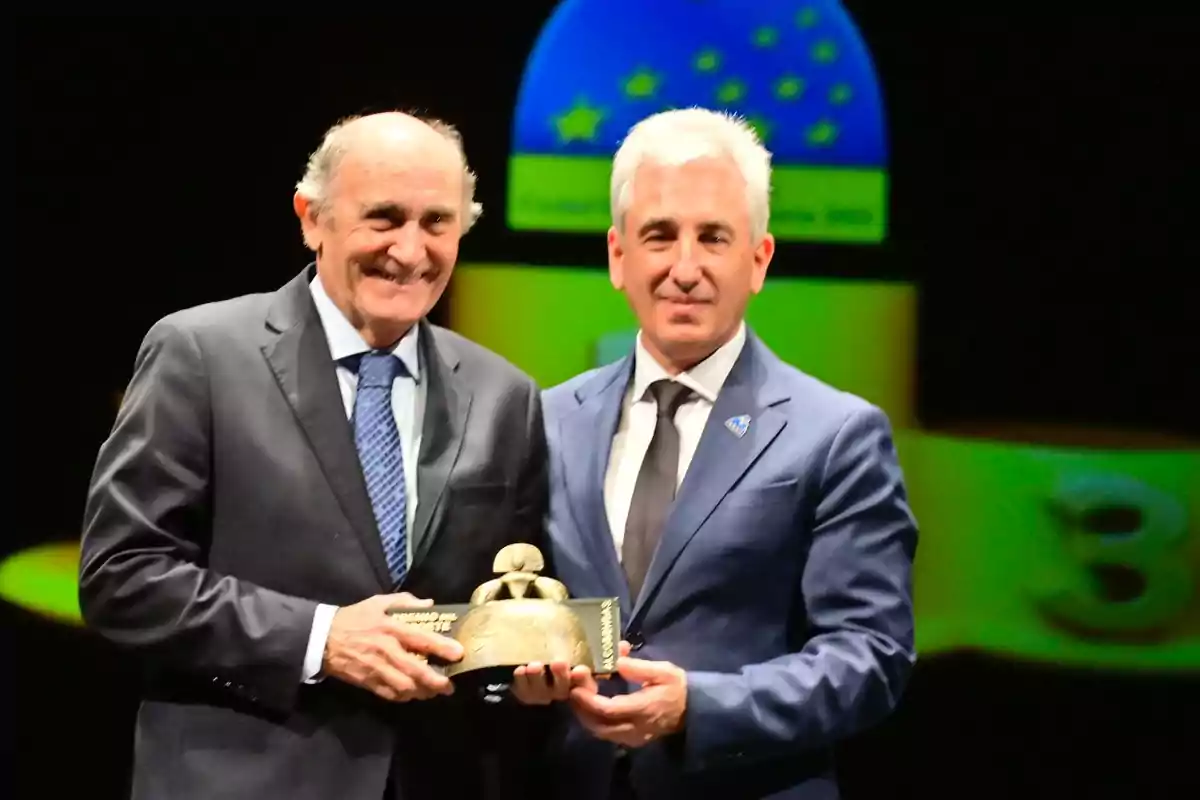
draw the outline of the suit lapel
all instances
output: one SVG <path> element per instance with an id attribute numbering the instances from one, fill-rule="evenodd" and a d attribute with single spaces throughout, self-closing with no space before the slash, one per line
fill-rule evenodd
<path id="1" fill-rule="evenodd" d="M 427 381 L 421 446 L 417 474 L 418 503 L 413 525 L 414 567 L 428 554 L 439 529 L 438 521 L 443 513 L 442 499 L 462 449 L 472 398 L 469 387 L 457 375 L 458 360 L 449 343 L 438 337 L 434 328 L 423 321 L 420 335 L 423 363 Z"/>
<path id="2" fill-rule="evenodd" d="M 660 542 L 651 563 L 640 595 L 635 602 L 631 618 L 638 617 L 684 549 L 719 503 L 775 439 L 786 424 L 786 415 L 772 407 L 788 399 L 785 392 L 773 391 L 766 379 L 765 359 L 772 358 L 753 336 L 748 335 L 746 343 L 717 398 L 666 523 Z M 739 436 L 727 427 L 726 421 L 747 415 L 749 422 L 744 434 Z"/>
<path id="3" fill-rule="evenodd" d="M 562 422 L 560 453 L 572 514 L 590 561 L 599 569 L 604 585 L 620 598 L 623 619 L 628 619 L 631 603 L 627 582 L 615 549 L 604 500 L 604 484 L 613 437 L 618 425 L 622 401 L 632 368 L 633 359 L 628 357 L 603 370 L 575 393 L 579 404 Z"/>
<path id="4" fill-rule="evenodd" d="M 307 287 L 312 273 L 307 270 L 280 291 L 268 317 L 268 327 L 274 334 L 261 349 L 298 421 L 344 514 L 358 538 L 382 588 L 389 588 L 391 581 L 353 438 L 324 331 Z"/>

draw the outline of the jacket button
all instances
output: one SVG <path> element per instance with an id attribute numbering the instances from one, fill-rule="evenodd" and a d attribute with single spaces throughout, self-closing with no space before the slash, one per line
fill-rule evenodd
<path id="1" fill-rule="evenodd" d="M 632 651 L 640 650 L 644 644 L 644 637 L 640 631 L 629 631 L 626 636 L 625 639 L 630 645 Z"/>

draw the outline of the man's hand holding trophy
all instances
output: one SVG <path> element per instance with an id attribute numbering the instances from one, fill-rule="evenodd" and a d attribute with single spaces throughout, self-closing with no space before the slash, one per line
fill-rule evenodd
<path id="1" fill-rule="evenodd" d="M 615 673 L 619 654 L 620 611 L 618 598 L 571 599 L 563 583 L 539 573 L 546 567 L 542 554 L 534 545 L 516 542 L 498 551 L 492 568 L 499 576 L 478 586 L 467 604 L 395 608 L 389 613 L 400 622 L 447 636 L 462 644 L 463 654 L 460 660 L 436 664 L 455 683 L 469 682 L 482 688 L 485 699 L 496 702 L 498 688 L 508 687 L 519 702 L 534 705 L 569 699 L 571 688 L 596 692 L 596 679 Z"/>

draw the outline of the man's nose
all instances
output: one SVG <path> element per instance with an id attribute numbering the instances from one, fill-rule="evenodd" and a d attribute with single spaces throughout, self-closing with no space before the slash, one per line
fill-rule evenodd
<path id="1" fill-rule="evenodd" d="M 396 262 L 405 266 L 415 266 L 424 260 L 424 247 L 421 232 L 416 224 L 409 222 L 399 229 L 387 252 L 388 256 Z"/>
<path id="2" fill-rule="evenodd" d="M 683 292 L 689 292 L 699 284 L 702 275 L 699 262 L 686 245 L 681 249 L 680 256 L 673 265 L 670 276 Z"/>

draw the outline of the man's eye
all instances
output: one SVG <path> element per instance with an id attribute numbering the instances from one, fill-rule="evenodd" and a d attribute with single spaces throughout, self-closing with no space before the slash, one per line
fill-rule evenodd
<path id="1" fill-rule="evenodd" d="M 371 212 L 365 215 L 372 228 L 379 230 L 386 230 L 396 226 L 398 224 L 402 224 L 402 220 L 397 219 L 394 215 L 382 212 Z"/>

